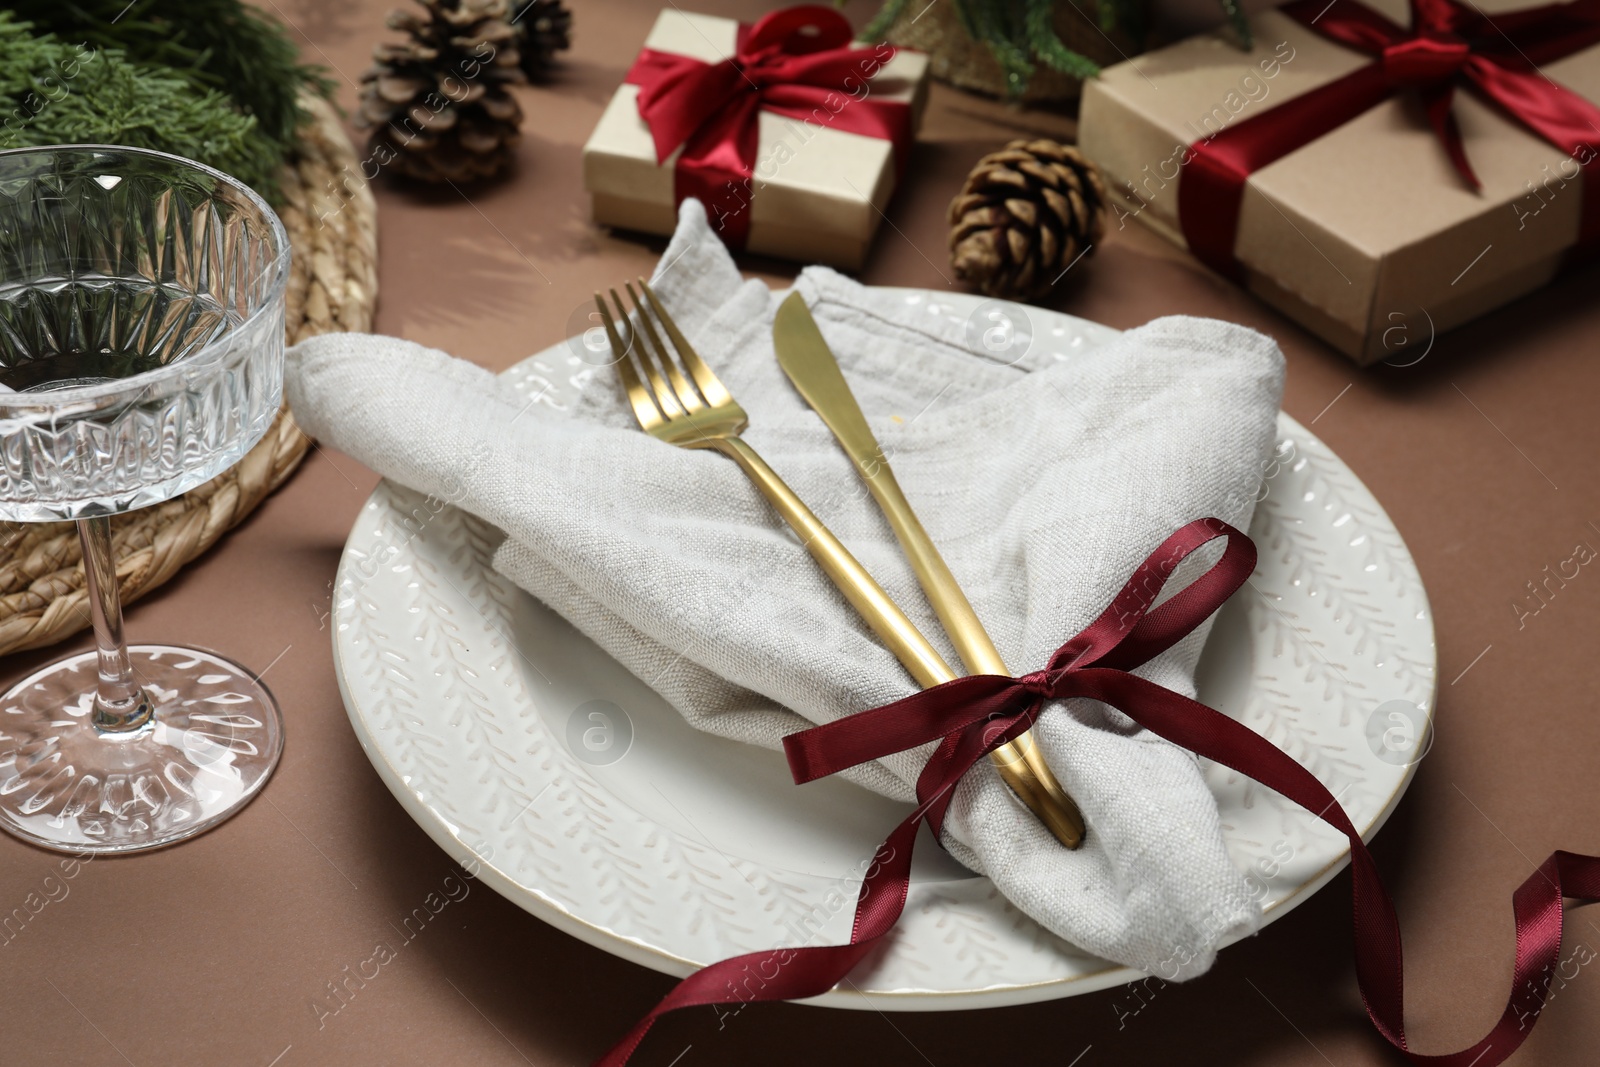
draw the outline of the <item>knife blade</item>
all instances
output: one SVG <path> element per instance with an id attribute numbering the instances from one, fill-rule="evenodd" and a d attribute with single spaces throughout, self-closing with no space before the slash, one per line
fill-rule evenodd
<path id="1" fill-rule="evenodd" d="M 773 338 L 779 364 L 799 392 L 834 434 L 888 520 L 923 589 L 969 673 L 1010 675 L 1007 667 L 950 570 L 913 511 L 834 356 L 801 295 L 795 291 L 781 303 L 774 320 Z M 1065 847 L 1076 848 L 1083 842 L 1084 824 L 1081 814 L 1045 762 L 1029 732 L 995 751 L 991 756 L 1007 784 Z"/>

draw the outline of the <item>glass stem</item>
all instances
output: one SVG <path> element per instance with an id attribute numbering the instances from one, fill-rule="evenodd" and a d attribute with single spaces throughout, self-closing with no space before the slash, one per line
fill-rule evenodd
<path id="1" fill-rule="evenodd" d="M 94 726 L 102 732 L 117 733 L 138 730 L 151 720 L 153 708 L 134 676 L 123 633 L 123 621 L 109 516 L 77 520 L 85 573 L 85 586 L 90 606 L 98 653 L 98 684 L 93 717 Z"/>

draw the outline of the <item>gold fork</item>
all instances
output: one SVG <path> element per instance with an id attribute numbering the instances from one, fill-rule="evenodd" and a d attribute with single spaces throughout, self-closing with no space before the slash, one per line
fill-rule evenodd
<path id="1" fill-rule="evenodd" d="M 616 308 L 615 317 L 599 292 L 594 296 L 635 417 L 647 434 L 679 447 L 713 449 L 733 459 L 797 534 L 805 547 L 877 636 L 892 651 L 916 681 L 926 689 L 957 676 L 919 630 L 855 558 L 739 434 L 748 426 L 748 416 L 691 346 L 642 277 L 638 282 L 646 300 L 642 302 L 630 282 L 624 285 L 636 312 L 639 328 L 628 327 L 644 376 L 635 369 L 617 325 L 629 323 L 626 309 L 615 288 L 608 290 Z M 1025 799 L 1033 795 L 1026 782 L 1012 780 L 1019 772 L 996 753 L 995 766 L 1014 791 Z M 664 344 L 646 308 L 647 303 L 671 342 L 671 350 Z M 686 378 L 671 354 L 674 349 L 689 374 Z"/>

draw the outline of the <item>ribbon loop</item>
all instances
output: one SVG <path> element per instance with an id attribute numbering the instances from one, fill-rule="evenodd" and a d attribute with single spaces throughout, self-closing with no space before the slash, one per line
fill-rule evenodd
<path id="1" fill-rule="evenodd" d="M 659 1016 L 684 1007 L 814 997 L 840 983 L 891 931 L 908 901 L 912 847 L 921 821 L 938 834 L 961 777 L 984 755 L 1029 727 L 1046 699 L 1084 696 L 1108 704 L 1163 739 L 1247 776 L 1304 808 L 1345 836 L 1350 848 L 1357 981 L 1373 1027 L 1415 1067 L 1497 1067 L 1521 1045 L 1547 1002 L 1548 976 L 1559 962 L 1565 898 L 1600 899 L 1600 858 L 1557 851 L 1517 889 L 1513 901 L 1516 936 L 1515 972 L 1505 1010 L 1490 1032 L 1470 1048 L 1441 1055 L 1410 1051 L 1404 1028 L 1403 965 L 1398 917 L 1359 832 L 1334 796 L 1311 772 L 1261 735 L 1222 713 L 1131 673 L 1203 622 L 1250 577 L 1257 554 L 1246 535 L 1219 520 L 1207 518 L 1179 529 L 1146 559 L 1099 617 L 1057 651 L 1048 667 L 1017 678 L 978 676 L 961 677 L 897 702 L 785 737 L 784 746 L 797 784 L 932 741 L 938 742 L 917 780 L 918 804 L 878 849 L 864 875 L 849 944 L 767 950 L 713 963 L 683 980 L 598 1062 L 599 1067 L 622 1067 Z M 1154 606 L 1179 562 L 1220 536 L 1229 542 L 1221 557 L 1188 586 Z"/>
<path id="2" fill-rule="evenodd" d="M 751 27 L 740 46 L 740 52 L 748 56 L 772 53 L 800 56 L 839 49 L 849 44 L 853 35 L 847 19 L 835 9 L 820 5 L 802 5 L 774 11 L 764 16 Z"/>

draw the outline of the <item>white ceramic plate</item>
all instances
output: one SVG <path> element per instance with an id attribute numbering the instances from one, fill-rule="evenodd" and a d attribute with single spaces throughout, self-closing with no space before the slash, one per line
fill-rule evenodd
<path id="1" fill-rule="evenodd" d="M 368 757 L 407 811 L 439 845 L 497 891 L 545 921 L 611 953 L 676 976 L 730 955 L 776 946 L 846 940 L 863 863 L 906 809 L 841 780 L 792 786 L 782 755 L 694 732 L 664 701 L 560 618 L 489 569 L 497 531 L 462 512 L 385 482 L 371 497 L 350 534 L 339 570 L 333 617 L 336 666 L 351 721 Z M 1261 552 L 1257 573 L 1221 613 L 1199 666 L 1200 698 L 1267 736 L 1314 772 L 1370 838 L 1397 804 L 1425 747 L 1435 692 L 1436 652 L 1425 593 L 1407 548 L 1380 506 L 1349 469 L 1303 426 L 1280 414 L 1279 461 L 1268 465 L 1251 534 Z M 937 848 L 923 831 L 908 908 L 887 951 L 818 1004 L 934 1011 L 994 1006 L 1075 995 L 1131 981 L 1135 972 L 1082 952 L 1048 933 Z M 1323 886 L 1348 859 L 1345 839 L 1278 795 L 1224 769 L 1208 770 L 1233 857 L 1259 887 L 1270 922 Z M 520 389 L 558 406 L 588 379 L 588 366 L 560 345 L 511 371 Z M 1029 307 L 1035 340 L 1065 360 L 1114 334 L 1102 326 Z M 901 291 L 908 304 L 967 322 L 980 302 L 960 295 Z"/>

